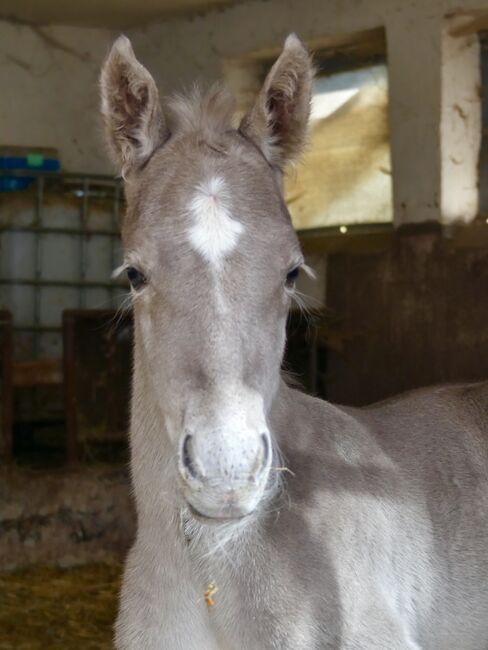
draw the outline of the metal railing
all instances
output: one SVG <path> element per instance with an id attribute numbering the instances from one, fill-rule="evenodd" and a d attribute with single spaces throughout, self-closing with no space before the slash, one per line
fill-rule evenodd
<path id="1" fill-rule="evenodd" d="M 33 277 L 27 278 L 0 276 L 0 286 L 31 286 L 34 290 L 32 324 L 18 323 L 14 312 L 14 331 L 32 333 L 33 356 L 37 357 L 39 353 L 39 336 L 45 332 L 62 332 L 62 325 L 46 325 L 41 322 L 41 291 L 43 287 L 52 287 L 73 288 L 78 290 L 78 309 L 86 307 L 86 290 L 92 288 L 101 288 L 109 291 L 110 306 L 115 307 L 116 290 L 126 285 L 107 276 L 107 281 L 87 279 L 87 239 L 93 237 L 107 237 L 110 241 L 110 261 L 112 270 L 116 264 L 116 248 L 119 243 L 119 221 L 123 199 L 122 181 L 105 175 L 50 172 L 38 172 L 31 170 L 0 170 L 0 177 L 32 178 L 32 187 L 14 192 L 7 192 L 0 194 L 5 200 L 9 194 L 33 197 L 33 221 L 27 225 L 16 223 L 0 223 L 0 235 L 5 232 L 14 233 L 32 233 L 35 237 L 35 260 Z M 42 272 L 42 238 L 47 235 L 66 235 L 78 238 L 78 277 L 74 279 L 44 279 Z M 45 222 L 45 200 L 47 196 L 74 197 L 80 200 L 77 223 L 73 223 L 73 227 L 51 225 Z M 111 205 L 110 215 L 106 228 L 89 228 L 90 199 L 102 199 Z M 6 304 L 3 307 L 12 309 L 10 305 Z"/>

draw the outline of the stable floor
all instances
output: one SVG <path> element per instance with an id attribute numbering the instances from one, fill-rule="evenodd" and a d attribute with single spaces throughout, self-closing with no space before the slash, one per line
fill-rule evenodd
<path id="1" fill-rule="evenodd" d="M 116 613 L 120 576 L 120 566 L 93 565 L 70 569 L 38 568 L 7 574 L 0 574 L 0 650 L 106 650 L 112 649 L 112 628 Z"/>

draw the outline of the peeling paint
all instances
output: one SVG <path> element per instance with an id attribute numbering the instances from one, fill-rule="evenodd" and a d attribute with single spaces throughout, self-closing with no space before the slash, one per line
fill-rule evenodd
<path id="1" fill-rule="evenodd" d="M 113 34 L 108 30 L 86 29 L 63 27 L 43 27 L 21 24 L 17 22 L 0 22 L 0 78 L 3 87 L 10 90 L 0 98 L 0 141 L 7 145 L 53 147 L 58 149 L 63 167 L 66 171 L 94 173 L 111 173 L 111 168 L 105 153 L 99 118 L 98 80 L 100 65 L 108 50 Z"/>

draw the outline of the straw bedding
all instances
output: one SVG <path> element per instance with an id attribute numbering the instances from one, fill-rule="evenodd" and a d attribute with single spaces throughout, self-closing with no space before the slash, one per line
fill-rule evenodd
<path id="1" fill-rule="evenodd" d="M 71 569 L 37 568 L 0 575 L 0 650 L 107 650 L 112 648 L 112 628 L 116 612 L 120 577 L 120 566 L 93 565 Z"/>

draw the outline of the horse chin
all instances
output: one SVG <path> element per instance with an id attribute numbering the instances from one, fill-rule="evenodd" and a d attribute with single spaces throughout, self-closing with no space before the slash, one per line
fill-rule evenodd
<path id="1" fill-rule="evenodd" d="M 196 509 L 191 503 L 187 502 L 187 507 L 193 518 L 199 522 L 204 524 L 215 525 L 231 523 L 237 523 L 245 520 L 251 517 L 253 513 L 253 511 L 245 513 L 235 512 L 228 512 L 224 510 L 210 513 L 203 513 Z"/>
<path id="2" fill-rule="evenodd" d="M 221 500 L 216 498 L 204 499 L 202 494 L 185 494 L 187 507 L 193 518 L 203 523 L 212 524 L 219 524 L 235 522 L 239 522 L 251 518 L 256 511 L 262 496 L 259 492 L 242 500 L 236 499 L 231 501 L 227 499 Z"/>

